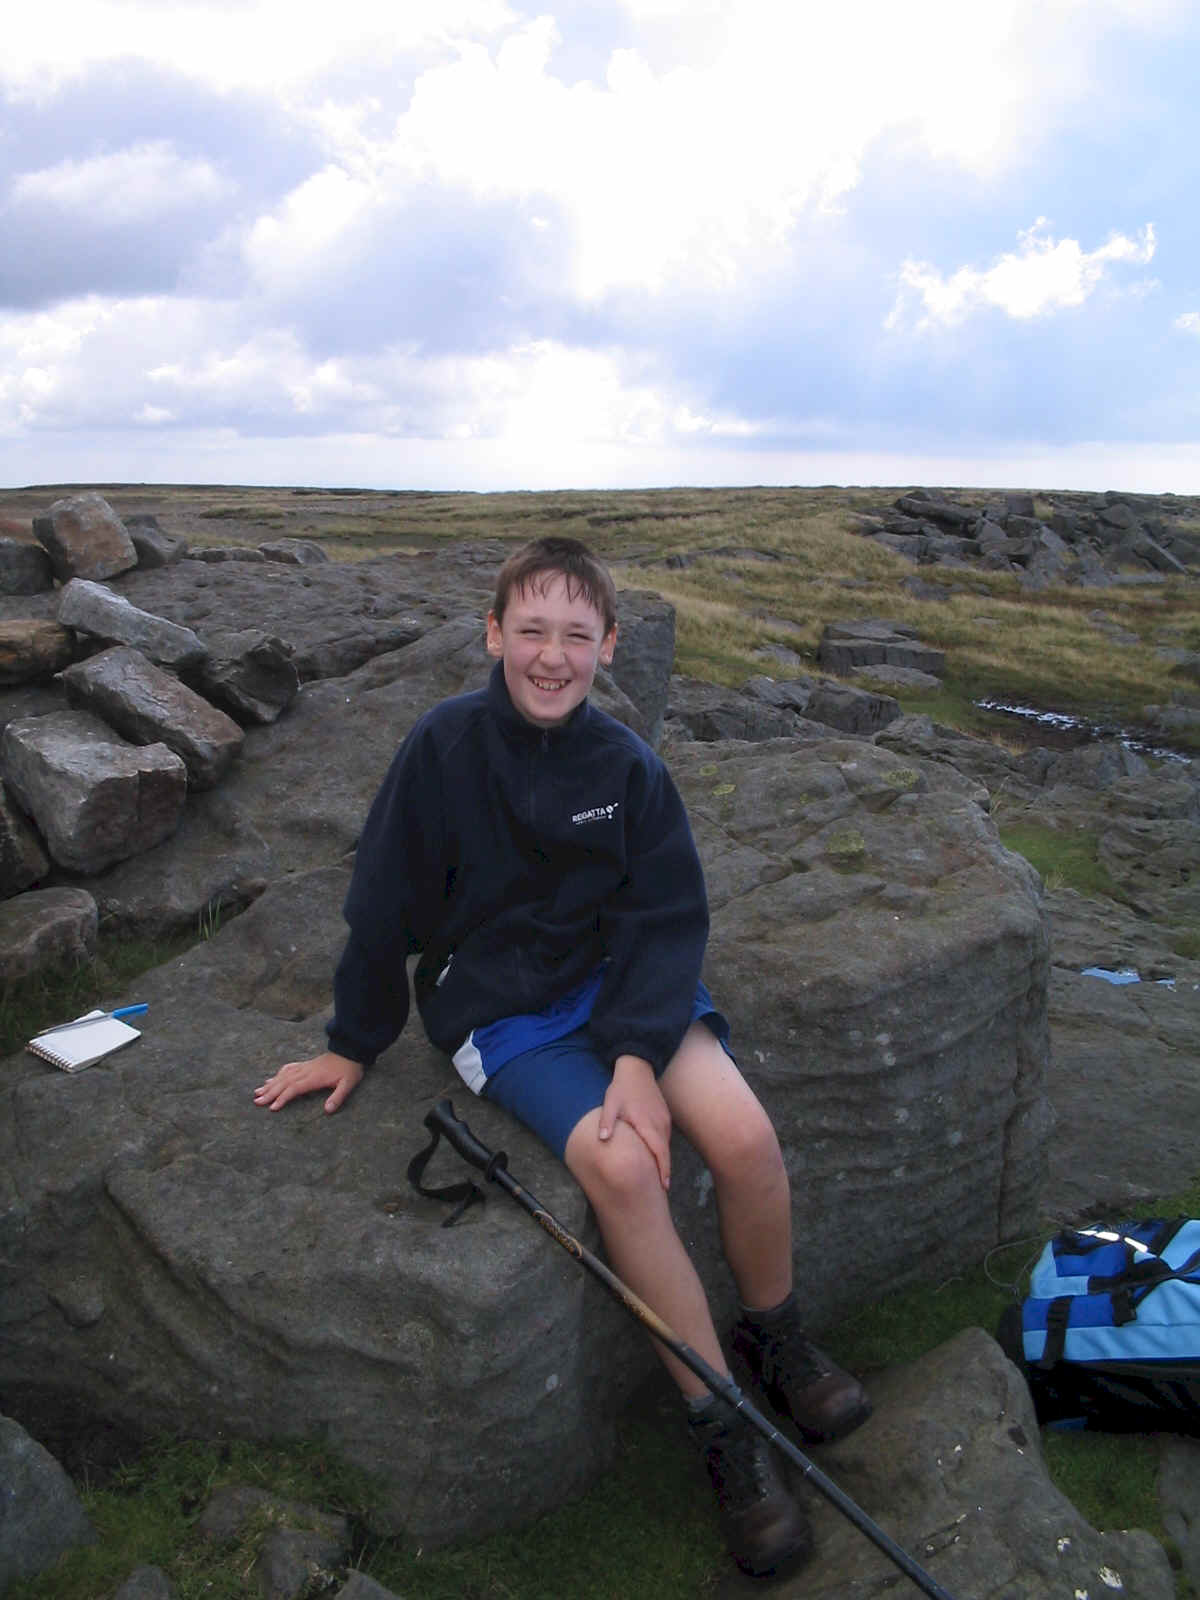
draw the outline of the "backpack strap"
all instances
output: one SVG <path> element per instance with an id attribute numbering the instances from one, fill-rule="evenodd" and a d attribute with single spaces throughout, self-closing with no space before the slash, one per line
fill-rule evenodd
<path id="1" fill-rule="evenodd" d="M 1069 1324 L 1071 1307 L 1076 1296 L 1059 1296 L 1052 1301 L 1047 1310 L 1045 1340 L 1042 1354 L 1036 1364 L 1040 1370 L 1050 1370 L 1062 1359 L 1067 1329 Z"/>

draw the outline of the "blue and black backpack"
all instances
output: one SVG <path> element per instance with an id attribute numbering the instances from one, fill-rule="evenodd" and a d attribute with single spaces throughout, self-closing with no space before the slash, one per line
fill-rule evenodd
<path id="1" fill-rule="evenodd" d="M 1005 1312 L 998 1331 L 999 1342 L 1028 1380 L 1040 1422 L 1129 1432 L 1169 1429 L 1200 1434 L 1200 1220 L 1177 1218 L 1097 1224 L 1060 1233 L 1047 1243 L 1032 1270 L 1028 1295 Z"/>

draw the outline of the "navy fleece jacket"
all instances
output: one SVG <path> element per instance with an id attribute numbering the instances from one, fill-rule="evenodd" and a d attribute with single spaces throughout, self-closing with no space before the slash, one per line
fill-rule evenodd
<path id="1" fill-rule="evenodd" d="M 703 875 L 681 799 L 663 763 L 633 731 L 584 701 L 561 728 L 542 730 L 525 721 L 513 707 L 498 663 L 485 689 L 446 700 L 422 717 L 404 739 L 366 820 L 343 913 L 351 931 L 334 979 L 335 1013 L 327 1028 L 330 1049 L 366 1065 L 396 1039 L 409 1015 L 406 957 L 420 953 L 413 981 L 417 1004 L 430 1041 L 451 1055 L 474 1028 L 507 1016 L 540 1012 L 607 962 L 589 1026 L 599 1052 L 610 1064 L 623 1054 L 642 1056 L 659 1074 L 675 1052 L 689 1023 L 709 927 Z"/>

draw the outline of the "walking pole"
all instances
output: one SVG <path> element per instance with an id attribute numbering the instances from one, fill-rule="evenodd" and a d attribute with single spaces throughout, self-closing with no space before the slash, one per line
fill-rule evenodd
<path id="1" fill-rule="evenodd" d="M 443 1135 L 459 1155 L 501 1188 L 594 1278 L 660 1343 L 788 1457 L 809 1482 L 889 1558 L 930 1600 L 956 1600 L 953 1595 L 938 1583 L 746 1398 L 734 1380 L 716 1371 L 664 1323 L 661 1318 L 508 1173 L 505 1152 L 493 1153 L 472 1134 L 466 1123 L 456 1117 L 450 1099 L 442 1099 L 423 1119 L 433 1138 L 431 1144 L 414 1158 L 408 1170 L 409 1181 L 421 1192 L 467 1203 L 481 1193 L 472 1183 L 438 1191 L 427 1189 L 420 1183 L 424 1168 Z"/>

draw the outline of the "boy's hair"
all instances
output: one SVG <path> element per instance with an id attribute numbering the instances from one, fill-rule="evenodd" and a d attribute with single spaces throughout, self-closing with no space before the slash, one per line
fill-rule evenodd
<path id="1" fill-rule="evenodd" d="M 605 635 L 615 626 L 617 619 L 616 588 L 609 570 L 582 542 L 568 537 L 548 536 L 531 542 L 509 556 L 498 572 L 492 610 L 497 622 L 502 622 L 506 606 L 513 593 L 537 586 L 534 580 L 541 575 L 560 575 L 564 579 L 569 600 L 584 598 L 602 616 Z"/>

